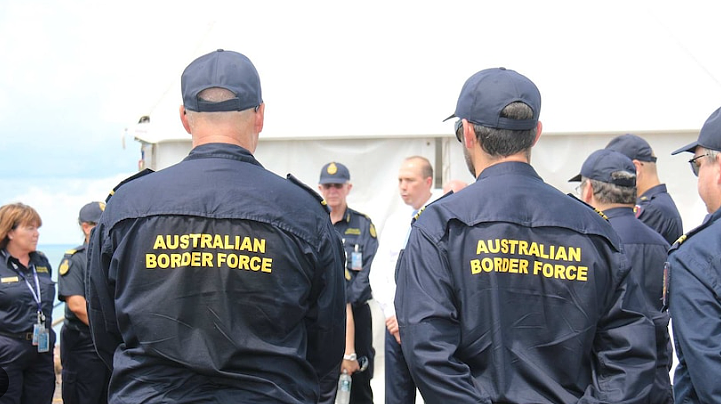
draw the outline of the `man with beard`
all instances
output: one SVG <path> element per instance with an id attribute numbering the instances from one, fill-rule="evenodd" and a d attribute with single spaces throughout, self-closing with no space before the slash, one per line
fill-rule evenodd
<path id="1" fill-rule="evenodd" d="M 509 403 L 646 402 L 653 382 L 656 355 L 653 323 L 642 314 L 640 290 L 628 275 L 630 268 L 619 238 L 607 221 L 586 205 L 543 182 L 530 164 L 531 149 L 541 134 L 540 112 L 541 96 L 535 84 L 517 72 L 503 68 L 481 70 L 464 83 L 455 111 L 457 139 L 462 143 L 468 167 L 477 180 L 462 191 L 429 204 L 414 223 L 406 247 L 399 258 L 395 304 L 403 351 L 411 374 L 427 403 Z"/>

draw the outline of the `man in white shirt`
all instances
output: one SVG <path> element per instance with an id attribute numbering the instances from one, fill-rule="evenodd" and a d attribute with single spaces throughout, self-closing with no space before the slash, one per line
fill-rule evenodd
<path id="1" fill-rule="evenodd" d="M 410 229 L 411 221 L 414 215 L 432 200 L 433 169 L 429 161 L 422 156 L 413 156 L 405 159 L 399 171 L 398 178 L 399 193 L 405 204 L 413 208 L 403 210 L 390 216 L 386 222 L 379 240 L 379 246 L 370 275 L 370 281 L 374 298 L 378 303 L 384 314 L 386 327 L 385 350 L 385 404 L 415 404 L 416 387 L 411 377 L 401 350 L 399 333 L 395 313 L 394 302 L 396 285 L 395 280 L 395 267 L 400 250 L 404 248 Z"/>

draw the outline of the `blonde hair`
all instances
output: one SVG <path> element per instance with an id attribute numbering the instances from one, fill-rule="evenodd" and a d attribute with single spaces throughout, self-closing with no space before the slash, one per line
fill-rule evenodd
<path id="1" fill-rule="evenodd" d="M 8 233 L 13 230 L 19 225 L 35 224 L 39 228 L 42 224 L 42 220 L 36 210 L 29 206 L 19 202 L 17 203 L 8 204 L 0 207 L 0 249 L 4 249 L 7 245 L 9 240 Z"/>

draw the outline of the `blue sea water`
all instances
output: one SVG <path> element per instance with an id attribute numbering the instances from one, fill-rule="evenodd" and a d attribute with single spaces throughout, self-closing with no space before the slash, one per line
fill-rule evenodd
<path id="1" fill-rule="evenodd" d="M 58 268 L 63 257 L 66 251 L 77 246 L 79 244 L 44 244 L 46 245 L 39 244 L 37 250 L 45 254 L 50 262 L 52 269 L 52 279 L 57 283 L 58 273 Z M 57 285 L 56 287 L 56 293 L 52 318 L 54 323 L 58 323 L 53 328 L 58 335 L 62 326 L 62 321 L 57 321 L 64 316 L 65 303 L 58 300 L 57 297 Z"/>

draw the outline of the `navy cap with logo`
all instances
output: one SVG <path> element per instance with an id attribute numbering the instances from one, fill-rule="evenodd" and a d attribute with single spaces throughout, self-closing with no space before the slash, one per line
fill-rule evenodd
<path id="1" fill-rule="evenodd" d="M 540 116 L 541 102 L 540 92 L 534 83 L 526 77 L 512 70 L 501 67 L 482 70 L 470 77 L 463 86 L 457 102 L 455 113 L 447 118 L 446 120 L 456 117 L 489 128 L 517 130 L 528 130 L 536 128 Z M 510 119 L 502 116 L 503 108 L 514 102 L 521 102 L 526 104 L 533 110 L 533 118 L 524 120 Z"/>
<path id="2" fill-rule="evenodd" d="M 239 111 L 259 106 L 262 102 L 261 86 L 258 73 L 252 62 L 244 55 L 236 52 L 220 49 L 199 57 L 188 65 L 181 76 L 181 91 L 185 108 L 192 111 L 203 112 Z M 215 87 L 227 89 L 235 94 L 235 98 L 220 102 L 210 102 L 199 99 L 198 94 L 204 90 Z"/>
<path id="3" fill-rule="evenodd" d="M 568 180 L 570 182 L 581 181 L 583 177 L 602 182 L 620 186 L 631 187 L 636 185 L 636 169 L 631 159 L 625 155 L 616 151 L 606 149 L 602 149 L 594 152 L 586 159 L 582 166 L 581 173 Z M 626 172 L 633 174 L 633 179 L 626 176 L 618 176 L 613 173 Z"/>
<path id="4" fill-rule="evenodd" d="M 721 151 L 721 107 L 712 113 L 706 121 L 701 129 L 697 140 L 689 144 L 678 149 L 671 153 L 673 155 L 683 152 L 695 152 L 696 147 L 700 146 L 704 148 L 717 151 Z"/>
<path id="5" fill-rule="evenodd" d="M 656 162 L 657 158 L 653 155 L 653 151 L 647 141 L 637 135 L 631 134 L 625 134 L 616 137 L 609 142 L 605 148 L 619 152 L 634 160 L 645 162 Z"/>
<path id="6" fill-rule="evenodd" d="M 323 166 L 321 170 L 319 184 L 344 184 L 350 180 L 350 175 L 349 171 L 346 166 L 340 163 L 334 162 L 330 162 Z"/>
<path id="7" fill-rule="evenodd" d="M 102 213 L 105 208 L 105 203 L 96 201 L 97 202 L 91 202 L 87 204 L 82 207 L 79 213 L 79 222 L 82 223 L 86 222 L 89 223 L 98 223 Z"/>

